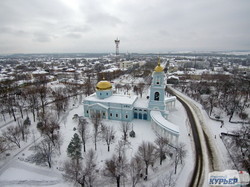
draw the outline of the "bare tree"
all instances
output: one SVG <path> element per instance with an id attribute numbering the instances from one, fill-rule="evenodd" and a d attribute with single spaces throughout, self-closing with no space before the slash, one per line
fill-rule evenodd
<path id="1" fill-rule="evenodd" d="M 137 93 L 135 94 L 138 95 L 139 91 L 139 90 L 138 86 L 135 85 L 133 89 L 133 92 Z"/>
<path id="2" fill-rule="evenodd" d="M 147 180 L 148 174 L 148 168 L 150 164 L 153 165 L 155 161 L 155 150 L 156 150 L 154 145 L 152 144 L 154 143 L 148 142 L 143 141 L 141 145 L 138 147 L 137 156 L 144 162 L 145 166 L 145 180 Z"/>
<path id="3" fill-rule="evenodd" d="M 113 128 L 114 127 L 108 126 L 104 126 L 103 124 L 103 128 L 102 133 L 103 139 L 106 143 L 108 147 L 108 153 L 110 150 L 110 145 L 113 141 L 114 143 L 114 138 L 115 132 Z"/>
<path id="4" fill-rule="evenodd" d="M 86 96 L 91 95 L 89 94 L 93 93 L 94 90 L 93 85 L 91 82 L 91 78 L 92 74 L 91 72 L 87 72 L 86 77 L 87 75 L 87 79 L 85 79 L 84 86 L 85 84 L 84 88 L 85 88 L 84 92 Z"/>
<path id="5" fill-rule="evenodd" d="M 68 106 L 69 99 L 66 94 L 65 96 L 66 90 L 65 88 L 59 88 L 55 89 L 52 93 L 52 94 L 54 98 L 54 102 L 53 102 L 57 112 L 58 118 L 59 118 L 61 113 L 66 110 Z"/>
<path id="6" fill-rule="evenodd" d="M 18 98 L 16 98 L 15 106 L 19 109 L 21 116 L 22 120 L 23 118 L 23 109 L 27 108 L 26 107 L 25 105 L 26 103 L 25 98 L 26 100 L 26 95 L 22 93 L 21 94 Z"/>
<path id="7" fill-rule="evenodd" d="M 127 141 L 129 131 L 131 128 L 131 126 L 129 122 L 121 122 L 121 124 L 120 129 L 123 134 L 122 138 L 123 138 L 124 141 Z"/>
<path id="8" fill-rule="evenodd" d="M 119 140 L 117 145 L 115 149 L 115 154 L 113 154 L 112 158 L 108 160 L 106 160 L 105 165 L 104 172 L 104 176 L 110 177 L 111 179 L 115 179 L 117 186 L 120 186 L 121 179 L 126 177 L 126 173 L 128 169 L 128 163 L 125 152 L 126 150 L 127 143 L 121 140 Z"/>
<path id="9" fill-rule="evenodd" d="M 162 162 L 165 157 L 166 151 L 167 151 L 167 147 L 169 142 L 168 139 L 161 136 L 158 136 L 156 140 L 155 139 L 155 143 L 157 146 L 156 150 L 157 149 L 156 153 L 158 158 L 160 158 L 160 165 L 162 165 Z"/>
<path id="10" fill-rule="evenodd" d="M 13 116 L 14 121 L 16 121 L 15 106 L 15 101 L 16 103 L 15 96 L 13 94 L 9 93 L 5 96 L 7 96 L 6 99 L 6 105 L 9 112 L 9 114 Z"/>
<path id="11" fill-rule="evenodd" d="M 185 144 L 184 143 L 180 143 L 177 147 L 175 151 L 175 157 L 174 164 L 175 168 L 174 173 L 175 175 L 177 171 L 177 167 L 179 163 L 183 164 L 184 159 L 186 155 L 187 151 L 185 148 Z"/>
<path id="12" fill-rule="evenodd" d="M 104 176 L 110 177 L 111 179 L 115 179 L 116 181 L 117 187 L 120 187 L 121 178 L 124 177 L 126 177 L 127 164 L 127 160 L 125 156 L 126 155 L 119 156 L 116 154 L 114 154 L 111 159 L 107 160 L 106 159 L 104 171 Z"/>
<path id="13" fill-rule="evenodd" d="M 115 85 L 115 88 L 118 93 L 119 91 L 119 89 L 122 88 L 122 85 L 118 83 L 118 84 Z"/>
<path id="14" fill-rule="evenodd" d="M 7 151 L 9 146 L 8 147 L 8 143 L 5 138 L 0 136 L 0 155 L 6 151 Z"/>
<path id="15" fill-rule="evenodd" d="M 38 97 L 41 103 L 40 102 L 42 110 L 42 115 L 46 114 L 45 113 L 45 107 L 48 103 L 48 98 L 49 88 L 47 87 L 47 83 L 48 81 L 46 77 L 47 76 L 40 76 L 36 82 L 36 88 Z"/>
<path id="16" fill-rule="evenodd" d="M 243 168 L 249 171 L 250 173 L 250 159 L 249 161 L 250 155 L 250 144 L 249 140 L 250 134 L 250 129 L 249 125 L 242 125 L 242 126 L 239 130 L 235 131 L 234 132 L 235 136 L 233 136 L 233 140 L 235 147 L 235 149 L 234 154 L 237 159 L 237 161 L 240 165 Z"/>
<path id="17" fill-rule="evenodd" d="M 75 160 L 66 161 L 64 165 L 65 173 L 64 178 L 69 181 L 71 181 L 77 184 L 79 184 L 83 187 L 88 186 L 86 187 L 90 187 L 94 186 L 94 183 L 97 176 L 96 171 L 96 156 L 93 150 L 92 149 L 88 151 L 84 159 L 79 163 Z"/>
<path id="18" fill-rule="evenodd" d="M 125 84 L 124 86 L 125 90 L 126 88 L 127 94 L 131 88 L 132 87 L 128 84 Z"/>
<path id="19" fill-rule="evenodd" d="M 20 130 L 18 126 L 11 126 L 7 127 L 7 130 L 3 131 L 2 136 L 9 142 L 14 144 L 19 148 L 22 146 L 20 145 L 21 139 L 21 135 Z"/>
<path id="20" fill-rule="evenodd" d="M 82 170 L 82 165 L 76 162 L 78 161 L 74 160 L 71 159 L 71 160 L 65 162 L 64 164 L 64 168 L 65 172 L 64 177 L 67 181 L 74 182 L 75 184 L 79 184 L 83 187 L 85 187 L 85 176 L 82 175 L 81 172 L 83 169 Z"/>
<path id="21" fill-rule="evenodd" d="M 4 122 L 6 122 L 5 111 L 6 113 L 6 105 L 5 107 L 6 103 L 5 105 L 5 100 L 1 95 L 0 100 L 0 104 L 1 102 L 0 108 L 0 112 L 3 118 Z"/>
<path id="22" fill-rule="evenodd" d="M 26 98 L 27 98 L 28 105 L 33 115 L 33 119 L 34 123 L 36 119 L 35 110 L 38 114 L 38 98 L 36 88 L 32 86 L 33 87 L 28 87 L 25 91 Z"/>
<path id="23" fill-rule="evenodd" d="M 95 182 L 97 176 L 96 175 L 96 161 L 97 157 L 93 149 L 90 149 L 87 153 L 85 157 L 84 156 L 85 160 L 84 158 L 85 161 L 83 165 L 84 165 L 84 171 L 86 178 L 85 176 L 87 186 L 90 187 L 94 186 L 94 182 Z"/>
<path id="24" fill-rule="evenodd" d="M 18 127 L 21 134 L 22 139 L 23 141 L 27 141 L 27 137 L 30 132 L 28 126 L 23 122 L 21 121 L 23 120 L 18 119 L 17 124 L 18 122 Z"/>
<path id="25" fill-rule="evenodd" d="M 10 116 L 12 116 L 16 122 L 15 109 L 15 100 L 16 102 L 15 95 L 15 91 L 17 86 L 15 85 L 13 80 L 8 79 L 4 81 L 1 81 L 0 88 L 0 94 L 1 102 L 1 106 L 5 106 L 3 107 L 1 112 L 5 120 L 4 112 L 8 112 Z"/>
<path id="26" fill-rule="evenodd" d="M 89 137 L 88 132 L 88 127 L 87 129 L 88 124 L 87 120 L 83 117 L 79 117 L 78 127 L 78 131 L 80 135 L 83 146 L 83 149 L 85 153 L 86 151 L 86 142 Z"/>
<path id="27" fill-rule="evenodd" d="M 166 187 L 174 187 L 175 185 L 175 181 L 173 175 L 174 171 L 171 170 L 171 171 L 164 175 L 164 177 L 163 175 L 161 179 L 158 179 L 154 184 L 153 182 L 151 186 L 153 187 L 155 186 Z"/>
<path id="28" fill-rule="evenodd" d="M 210 109 L 209 114 L 211 117 L 212 112 L 214 107 L 217 102 L 218 98 L 218 94 L 217 93 L 209 95 L 208 102 L 209 100 Z"/>
<path id="29" fill-rule="evenodd" d="M 46 137 L 52 142 L 54 146 L 56 146 L 56 142 L 58 138 L 58 134 L 59 132 L 60 126 L 56 117 L 51 114 L 46 113 L 42 115 L 43 117 L 42 122 L 42 126 L 39 127 L 39 131 L 40 130 L 42 135 Z"/>
<path id="30" fill-rule="evenodd" d="M 49 168 L 53 167 L 52 166 L 52 155 L 54 154 L 55 150 L 55 148 L 52 143 L 48 138 L 43 139 L 36 147 L 37 155 L 41 155 L 44 160 L 48 163 Z"/>
<path id="31" fill-rule="evenodd" d="M 139 181 L 140 180 L 143 168 L 143 163 L 141 159 L 138 157 L 136 156 L 132 158 L 129 165 L 129 173 L 132 184 L 132 187 L 135 187 L 136 185 Z"/>
<path id="32" fill-rule="evenodd" d="M 139 83 L 137 89 L 138 87 L 138 93 L 139 91 L 141 98 L 142 96 L 142 94 L 145 87 L 145 83 L 141 82 Z"/>
<path id="33" fill-rule="evenodd" d="M 101 114 L 97 112 L 91 112 L 90 116 L 91 120 L 92 123 L 94 128 L 93 129 L 93 134 L 94 140 L 95 150 L 97 150 L 97 143 L 98 135 L 99 135 L 101 131 L 100 126 L 102 125 L 101 120 L 102 122 Z"/>

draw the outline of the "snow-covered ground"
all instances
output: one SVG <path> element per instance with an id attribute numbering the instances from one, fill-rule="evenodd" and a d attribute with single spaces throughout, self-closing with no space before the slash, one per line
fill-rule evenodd
<path id="1" fill-rule="evenodd" d="M 217 165 L 213 166 L 218 170 L 222 171 L 230 169 L 236 169 L 232 160 L 221 138 L 221 133 L 229 133 L 240 128 L 243 124 L 233 124 L 229 122 L 228 121 L 228 117 L 224 115 L 221 116 L 221 120 L 225 121 L 223 126 L 220 121 L 217 121 L 210 118 L 209 117 L 207 113 L 203 108 L 202 105 L 183 94 L 177 91 L 179 95 L 180 95 L 186 100 L 190 102 L 200 111 L 196 111 L 196 115 L 202 115 L 198 117 L 201 121 L 201 124 L 203 131 L 207 134 L 208 138 L 208 140 L 211 146 L 211 150 L 213 151 L 217 158 L 213 158 Z M 200 142 L 204 144 L 206 143 L 204 142 Z M 207 172 L 206 170 L 207 174 L 208 176 L 208 170 Z"/>
<path id="2" fill-rule="evenodd" d="M 0 186 L 16 186 L 20 187 L 25 186 L 51 186 L 55 187 L 62 186 L 62 187 L 71 186 L 73 185 L 64 181 L 61 171 L 64 161 L 68 159 L 66 150 L 69 143 L 75 132 L 73 129 L 77 126 L 77 122 L 72 119 L 74 114 L 83 115 L 83 108 L 80 102 L 78 101 L 73 105 L 71 102 L 72 109 L 66 113 L 64 115 L 61 120 L 61 125 L 60 132 L 63 138 L 63 144 L 61 148 L 61 154 L 58 158 L 53 158 L 52 168 L 50 169 L 46 166 L 38 166 L 33 163 L 30 163 L 29 159 L 29 155 L 33 154 L 33 151 L 29 149 L 33 143 L 35 139 L 39 139 L 35 143 L 39 143 L 40 134 L 37 132 L 35 123 L 32 124 L 31 133 L 28 143 L 21 143 L 22 147 L 11 152 L 11 155 L 0 162 Z M 193 154 L 194 148 L 191 144 L 192 138 L 188 134 L 190 130 L 185 110 L 179 102 L 176 102 L 176 108 L 170 112 L 169 120 L 180 127 L 180 133 L 179 142 L 184 142 L 188 151 L 184 164 L 178 166 L 177 175 L 173 176 L 175 181 L 177 176 L 178 178 L 175 186 L 185 186 L 191 175 L 194 163 L 194 158 Z M 142 141 L 147 141 L 154 142 L 156 136 L 151 128 L 150 121 L 134 120 L 132 122 L 134 130 L 136 134 L 135 138 L 128 138 L 132 145 L 127 151 L 127 157 L 129 158 L 134 155 Z M 120 129 L 121 122 L 117 121 L 104 120 L 103 123 L 107 125 L 113 126 L 116 132 L 115 136 L 116 142 L 111 145 L 109 153 L 107 150 L 107 145 L 101 139 L 97 144 L 97 161 L 98 169 L 102 169 L 103 166 L 106 159 L 111 158 L 112 154 L 114 153 L 117 142 L 122 136 Z M 158 180 L 163 180 L 169 172 L 173 171 L 174 166 L 167 158 L 160 167 L 158 161 L 149 171 L 149 177 L 147 182 L 141 182 L 139 186 L 142 185 L 150 186 Z M 106 183 L 103 183 L 103 178 L 97 178 L 99 184 L 110 186 L 109 180 L 105 179 Z M 87 150 L 93 147 L 93 142 L 90 138 L 86 145 Z M 0 126 L 8 122 L 1 121 Z M 6 126 L 13 124 L 15 123 L 12 122 Z M 129 182 L 125 183 L 130 186 Z M 91 133 L 91 128 L 89 130 Z"/>
<path id="3" fill-rule="evenodd" d="M 77 122 L 72 119 L 74 114 L 83 115 L 83 109 L 81 101 L 75 101 L 75 103 L 70 102 L 71 109 L 64 114 L 60 121 L 60 132 L 63 138 L 63 144 L 61 147 L 61 155 L 53 159 L 52 168 L 50 169 L 46 166 L 37 166 L 29 160 L 29 156 L 34 152 L 29 148 L 35 143 L 39 143 L 40 135 L 36 128 L 36 123 L 32 123 L 30 129 L 31 133 L 28 142 L 21 142 L 21 149 L 16 149 L 9 151 L 10 155 L 0 159 L 0 186 L 16 186 L 20 187 L 27 186 L 46 186 L 61 187 L 72 186 L 72 183 L 65 182 L 61 171 L 63 167 L 64 161 L 68 159 L 66 150 L 69 143 L 75 132 L 73 127 L 77 127 Z M 194 163 L 195 162 L 193 142 L 192 136 L 188 136 L 191 131 L 185 110 L 181 104 L 177 100 L 175 108 L 170 111 L 169 120 L 173 123 L 179 126 L 180 130 L 179 142 L 183 142 L 186 144 L 187 154 L 184 164 L 178 166 L 177 174 L 173 178 L 176 182 L 176 186 L 187 186 L 192 175 Z M 226 116 L 224 116 L 224 124 L 221 128 L 221 123 L 210 119 L 200 104 L 181 94 L 197 106 L 201 112 L 208 132 L 210 137 L 209 140 L 219 156 L 220 166 L 221 170 L 228 169 L 235 169 L 229 156 L 228 152 L 219 136 L 221 132 L 229 132 L 241 127 L 241 125 L 229 123 Z M 142 141 L 147 141 L 154 142 L 156 136 L 151 128 L 150 121 L 134 120 L 132 122 L 134 130 L 136 134 L 135 138 L 129 138 L 131 144 L 126 153 L 128 158 L 130 158 L 134 155 Z M 117 121 L 104 120 L 103 124 L 113 126 L 116 132 L 115 137 L 115 141 L 110 148 L 110 152 L 107 151 L 107 146 L 104 141 L 99 140 L 97 144 L 97 164 L 100 171 L 103 167 L 106 159 L 110 158 L 115 151 L 115 149 L 117 142 L 122 136 L 120 129 L 121 122 Z M 157 181 L 165 179 L 173 170 L 175 168 L 169 158 L 164 161 L 161 167 L 158 162 L 149 171 L 149 177 L 147 182 L 142 182 L 138 185 L 150 186 L 157 183 Z M 6 122 L 0 120 L 0 128 L 2 130 L 8 126 L 17 123 L 10 119 L 7 118 Z M 97 180 L 100 185 L 110 186 L 110 181 L 100 176 Z M 92 139 L 90 138 L 87 142 L 86 146 L 87 150 L 94 148 Z M 128 76 L 119 82 L 132 82 L 135 80 L 132 77 Z M 142 98 L 146 98 L 147 92 L 146 90 Z M 118 91 L 122 93 L 126 91 L 122 89 Z M 126 186 L 130 186 L 129 182 L 125 182 Z M 92 130 L 90 126 L 89 131 L 91 135 Z M 120 80 L 115 80 L 117 84 Z M 32 116 L 30 115 L 30 118 L 32 122 Z"/>

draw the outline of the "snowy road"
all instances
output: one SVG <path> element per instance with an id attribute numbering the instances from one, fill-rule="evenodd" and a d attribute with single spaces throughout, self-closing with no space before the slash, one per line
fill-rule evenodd
<path id="1" fill-rule="evenodd" d="M 220 161 L 219 157 L 216 152 L 216 147 L 211 143 L 210 138 L 211 140 L 211 135 L 206 127 L 206 125 L 201 112 L 199 108 L 190 100 L 177 91 L 171 88 L 169 88 L 172 93 L 176 96 L 186 109 L 190 124 L 191 124 L 192 131 L 192 135 L 194 140 L 196 153 L 195 154 L 195 166 L 193 174 L 190 181 L 189 186 L 207 186 L 208 184 L 208 173 L 212 171 L 219 170 L 220 170 L 220 164 L 219 166 Z"/>

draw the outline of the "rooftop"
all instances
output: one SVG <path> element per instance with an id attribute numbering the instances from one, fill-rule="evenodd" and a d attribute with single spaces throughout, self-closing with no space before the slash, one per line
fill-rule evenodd
<path id="1" fill-rule="evenodd" d="M 103 99 L 98 98 L 96 95 L 96 93 L 93 94 L 85 98 L 85 101 L 93 101 L 103 103 L 112 103 L 123 104 L 127 104 L 131 105 L 132 104 L 137 100 L 137 96 L 133 96 L 125 95 L 115 94 L 107 98 Z"/>

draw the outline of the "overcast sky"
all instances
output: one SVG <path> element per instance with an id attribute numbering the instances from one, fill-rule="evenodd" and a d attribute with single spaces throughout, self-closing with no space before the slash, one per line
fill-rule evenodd
<path id="1" fill-rule="evenodd" d="M 120 52 L 152 52 L 161 53 L 171 51 L 195 51 L 218 50 L 250 50 L 250 0 L 0 0 L 0 54 L 9 53 L 53 53 L 57 52 L 61 53 L 66 52 L 115 52 L 115 45 L 114 41 L 118 36 L 120 40 Z"/>

